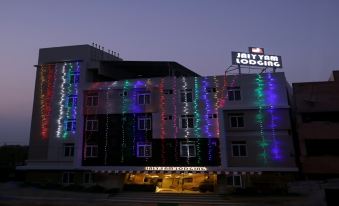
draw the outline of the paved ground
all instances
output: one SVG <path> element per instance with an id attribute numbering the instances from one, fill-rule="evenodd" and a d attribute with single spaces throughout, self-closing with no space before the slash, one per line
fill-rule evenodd
<path id="1" fill-rule="evenodd" d="M 104 194 L 62 191 L 56 190 L 46 190 L 29 187 L 21 187 L 14 183 L 0 183 L 0 206 L 15 206 L 19 205 L 30 206 L 62 206 L 88 206 L 92 205 L 101 206 L 111 205 L 120 206 L 142 205 L 149 206 L 171 206 L 178 205 L 182 206 L 197 205 L 262 205 L 318 205 L 313 203 L 306 197 L 297 196 L 275 197 L 268 196 L 262 197 L 226 196 L 221 196 L 214 194 L 201 194 L 197 195 L 189 194 L 161 194 L 138 192 L 124 192 L 109 196 L 108 194 Z"/>

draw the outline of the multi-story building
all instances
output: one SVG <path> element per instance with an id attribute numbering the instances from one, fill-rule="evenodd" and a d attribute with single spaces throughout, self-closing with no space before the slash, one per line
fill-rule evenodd
<path id="1" fill-rule="evenodd" d="M 274 185 L 274 181 L 287 180 L 296 171 L 293 142 L 291 134 L 289 92 L 289 86 L 283 73 L 273 73 L 226 75 L 202 77 L 176 62 L 127 61 L 88 45 L 40 49 L 32 121 L 28 166 L 20 168 L 26 171 L 28 180 L 33 181 L 85 184 L 98 184 L 107 188 L 119 188 L 130 185 L 153 185 L 157 191 L 203 191 L 216 189 L 220 193 L 228 187 L 250 187 Z"/>
<path id="2" fill-rule="evenodd" d="M 295 106 L 298 138 L 299 142 L 301 171 L 309 178 L 325 178 L 338 177 L 339 171 L 339 117 L 339 71 L 334 71 L 328 82 L 323 82 L 293 83 L 293 91 Z"/>

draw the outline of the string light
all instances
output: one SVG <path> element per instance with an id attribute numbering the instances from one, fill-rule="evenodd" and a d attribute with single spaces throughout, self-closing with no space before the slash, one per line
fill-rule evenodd
<path id="1" fill-rule="evenodd" d="M 173 126 L 174 130 L 173 133 L 174 143 L 175 161 L 176 163 L 179 162 L 178 152 L 177 150 L 178 144 L 177 135 L 178 131 L 177 120 L 177 106 L 176 108 L 177 102 L 177 81 L 176 76 L 173 76 L 172 81 L 173 89 L 172 87 L 173 93 L 172 97 L 173 113 Z"/>
<path id="2" fill-rule="evenodd" d="M 275 88 L 275 80 L 270 72 L 269 74 L 268 72 L 268 95 L 267 95 L 269 107 L 268 111 L 269 111 L 271 119 L 271 125 L 270 123 L 271 128 L 272 138 L 272 146 L 271 150 L 272 156 L 273 159 L 278 160 L 282 158 L 281 153 L 281 152 L 278 141 L 276 138 L 276 128 L 277 124 L 276 119 L 277 118 L 275 114 L 276 95 Z"/>
<path id="3" fill-rule="evenodd" d="M 125 126 L 126 122 L 126 114 L 128 110 L 128 105 L 129 101 L 127 95 L 128 89 L 130 85 L 130 82 L 127 80 L 125 80 L 123 84 L 122 99 L 122 139 L 121 158 L 121 162 L 123 162 L 125 161 L 124 150 L 125 152 L 126 142 Z"/>
<path id="4" fill-rule="evenodd" d="M 266 149 L 267 148 L 269 144 L 265 137 L 264 132 L 263 124 L 264 120 L 263 110 L 265 105 L 264 89 L 264 85 L 263 78 L 261 75 L 262 74 L 258 74 L 256 78 L 256 81 L 257 87 L 255 90 L 257 102 L 256 103 L 258 107 L 258 112 L 256 116 L 256 120 L 259 125 L 260 132 L 260 136 L 261 138 L 258 142 L 259 146 L 262 148 L 262 152 L 258 155 L 263 159 L 265 165 L 267 162 L 268 155 Z"/>
<path id="5" fill-rule="evenodd" d="M 166 135 L 165 128 L 165 104 L 164 87 L 164 80 L 165 79 L 161 78 L 159 86 L 160 100 L 160 119 L 161 117 L 160 124 L 160 129 L 161 147 L 161 157 L 162 163 L 164 166 L 166 162 L 165 159 L 165 139 Z"/>
<path id="6" fill-rule="evenodd" d="M 197 160 L 199 165 L 201 162 L 201 157 L 200 142 L 202 140 L 198 139 L 201 138 L 201 134 L 200 129 L 201 131 L 200 124 L 201 120 L 199 110 L 199 96 L 200 98 L 199 91 L 199 85 L 198 78 L 196 77 L 194 77 L 194 115 L 194 121 L 195 119 L 194 126 L 194 133 L 196 138 L 198 138 L 197 141 Z"/>
<path id="7" fill-rule="evenodd" d="M 61 137 L 62 130 L 63 126 L 62 121 L 64 118 L 64 114 L 65 97 L 66 93 L 65 95 L 66 76 L 66 63 L 64 63 L 62 69 L 61 74 L 61 78 L 60 91 L 59 93 L 60 99 L 58 103 L 59 107 L 59 113 L 57 121 L 57 126 L 56 137 L 59 138 Z"/>

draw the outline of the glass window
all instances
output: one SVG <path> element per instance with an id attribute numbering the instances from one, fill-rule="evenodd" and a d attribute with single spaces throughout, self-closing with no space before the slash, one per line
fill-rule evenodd
<path id="1" fill-rule="evenodd" d="M 242 187 L 242 179 L 240 175 L 235 175 L 227 177 L 227 184 L 230 185 L 234 186 L 235 187 Z"/>
<path id="2" fill-rule="evenodd" d="M 72 143 L 68 143 L 64 144 L 64 156 L 67 157 L 73 157 L 74 155 L 74 144 Z"/>
<path id="3" fill-rule="evenodd" d="M 86 105 L 89 106 L 97 106 L 98 104 L 99 99 L 98 97 L 98 93 L 94 93 L 92 94 L 88 94 L 86 97 Z"/>
<path id="4" fill-rule="evenodd" d="M 173 94 L 173 90 L 169 89 L 166 89 L 162 91 L 164 92 L 162 93 L 167 94 Z"/>
<path id="5" fill-rule="evenodd" d="M 193 94 L 191 89 L 186 89 L 188 90 L 181 90 L 181 102 L 192 102 L 193 98 Z"/>
<path id="6" fill-rule="evenodd" d="M 246 141 L 232 141 L 231 145 L 232 147 L 232 156 L 235 157 L 246 157 L 247 155 L 247 146 Z"/>
<path id="7" fill-rule="evenodd" d="M 71 73 L 69 77 L 69 83 L 71 84 L 75 84 L 79 83 L 79 80 L 80 74 L 76 72 L 75 73 Z"/>
<path id="8" fill-rule="evenodd" d="M 217 89 L 213 87 L 207 87 L 206 90 L 207 93 L 216 93 Z"/>
<path id="9" fill-rule="evenodd" d="M 150 130 L 152 129 L 151 118 L 145 117 L 139 117 L 138 120 L 138 130 Z"/>
<path id="10" fill-rule="evenodd" d="M 181 118 L 181 128 L 185 128 L 183 129 L 190 128 L 194 128 L 194 116 L 192 115 L 182 115 Z"/>
<path id="11" fill-rule="evenodd" d="M 67 103 L 68 101 L 68 105 L 69 107 L 73 107 L 77 106 L 77 95 L 70 95 L 69 94 L 68 99 Z"/>
<path id="12" fill-rule="evenodd" d="M 65 122 L 66 131 L 68 131 L 75 132 L 76 130 L 76 120 L 74 119 L 70 119 Z"/>
<path id="13" fill-rule="evenodd" d="M 181 157 L 194 157 L 196 156 L 196 152 L 195 145 L 194 143 L 181 143 L 180 154 Z"/>
<path id="14" fill-rule="evenodd" d="M 242 114 L 229 114 L 230 127 L 235 128 L 245 127 L 244 126 L 244 115 Z"/>
<path id="15" fill-rule="evenodd" d="M 98 145 L 86 145 L 86 157 L 89 158 L 98 157 Z"/>
<path id="16" fill-rule="evenodd" d="M 240 89 L 240 87 L 229 87 L 227 88 L 228 92 L 228 100 L 231 101 L 237 101 L 241 100 Z"/>
<path id="17" fill-rule="evenodd" d="M 65 184 L 73 184 L 74 182 L 74 173 L 68 172 L 64 172 L 62 176 L 62 183 Z"/>
<path id="18" fill-rule="evenodd" d="M 152 155 L 152 147 L 150 143 L 138 143 L 137 146 L 137 157 L 151 157 Z"/>
<path id="19" fill-rule="evenodd" d="M 173 118 L 173 116 L 171 115 L 166 115 L 162 118 L 165 120 L 172 120 Z"/>
<path id="20" fill-rule="evenodd" d="M 143 94 L 138 94 L 138 104 L 144 105 L 146 104 L 150 104 L 151 100 L 150 95 L 150 93 L 141 93 Z"/>
<path id="21" fill-rule="evenodd" d="M 94 119 L 87 119 L 86 122 L 86 131 L 98 131 L 98 120 Z"/>

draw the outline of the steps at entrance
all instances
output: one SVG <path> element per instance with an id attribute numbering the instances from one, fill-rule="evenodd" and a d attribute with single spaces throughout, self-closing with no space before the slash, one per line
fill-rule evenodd
<path id="1" fill-rule="evenodd" d="M 115 194 L 109 196 L 109 200 L 116 202 L 127 202 L 150 203 L 186 203 L 206 205 L 237 205 L 240 203 L 234 203 L 229 202 L 223 197 L 216 194 L 204 194 L 198 193 L 194 194 L 176 193 L 160 193 L 140 192 L 123 192 Z"/>

